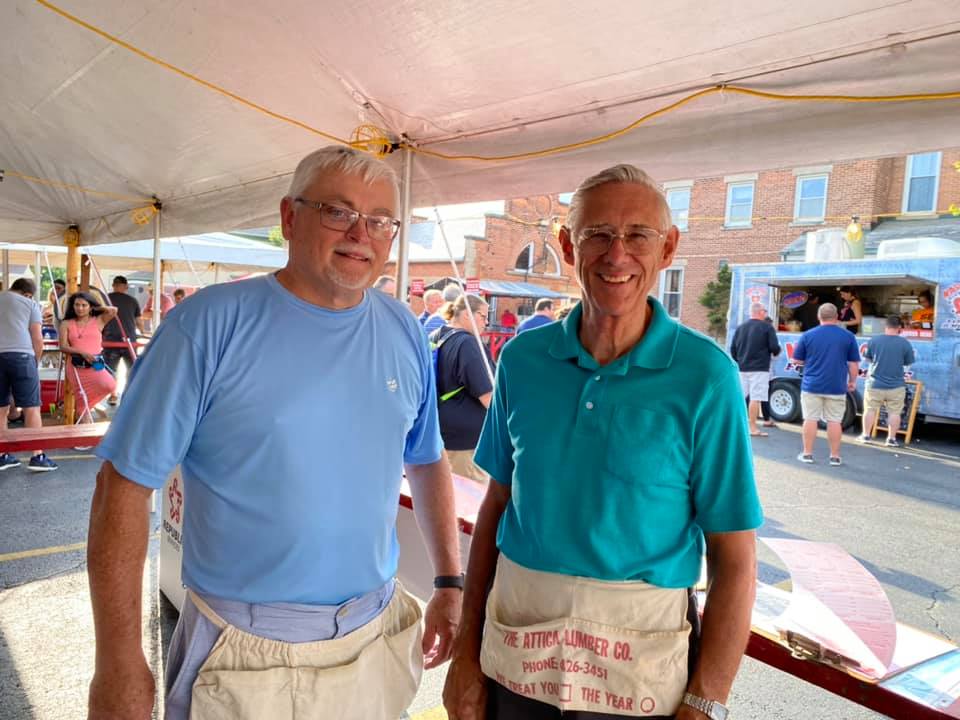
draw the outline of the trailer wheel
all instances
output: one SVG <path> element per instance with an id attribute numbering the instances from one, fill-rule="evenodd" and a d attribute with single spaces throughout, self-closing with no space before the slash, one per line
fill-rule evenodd
<path id="1" fill-rule="evenodd" d="M 848 392 L 846 396 L 845 404 L 846 404 L 844 415 L 842 421 L 842 429 L 845 431 L 856 425 L 857 420 L 858 406 L 857 399 L 853 394 Z"/>
<path id="2" fill-rule="evenodd" d="M 795 383 L 783 380 L 775 380 L 771 386 L 768 402 L 769 402 L 771 416 L 775 421 L 788 423 L 799 419 L 801 412 L 799 386 Z"/>

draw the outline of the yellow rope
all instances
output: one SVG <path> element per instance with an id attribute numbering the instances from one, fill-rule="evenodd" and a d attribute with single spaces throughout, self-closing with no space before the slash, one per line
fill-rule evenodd
<path id="1" fill-rule="evenodd" d="M 570 151 L 606 142 L 628 133 L 646 122 L 673 111 L 688 103 L 708 95 L 726 92 L 780 101 L 819 102 L 845 102 L 862 103 L 936 101 L 948 99 L 960 99 L 960 92 L 882 96 L 816 95 L 792 95 L 759 91 L 737 86 L 728 86 L 720 85 L 692 93 L 672 103 L 647 114 L 621 129 L 581 141 L 528 152 L 497 156 L 463 155 L 446 154 L 406 144 L 400 145 L 420 154 L 445 160 L 469 160 L 483 162 L 501 162 L 537 158 Z"/>
<path id="2" fill-rule="evenodd" d="M 18 172 L 14 170 L 4 169 L 5 174 L 28 182 L 67 189 L 117 200 L 138 203 L 151 203 L 155 201 L 151 198 L 129 196 L 111 192 L 100 191 L 87 188 L 74 184 L 54 180 L 50 180 Z"/>
<path id="3" fill-rule="evenodd" d="M 36 0 L 37 3 L 70 21 L 135 54 L 150 62 L 154 63 L 183 77 L 275 119 L 280 120 L 330 140 L 345 145 L 351 145 L 350 141 L 323 131 L 308 124 L 285 115 L 270 110 L 222 87 L 199 77 L 146 52 L 127 42 L 65 11 L 47 0 Z"/>

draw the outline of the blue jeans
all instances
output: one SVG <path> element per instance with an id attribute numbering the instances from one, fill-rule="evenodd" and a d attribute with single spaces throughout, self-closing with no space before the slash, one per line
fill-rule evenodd
<path id="1" fill-rule="evenodd" d="M 206 595 L 200 596 L 225 622 L 245 632 L 272 640 L 291 643 L 327 640 L 344 636 L 365 625 L 381 614 L 393 597 L 395 581 L 391 580 L 381 588 L 338 605 L 321 606 L 286 603 L 253 604 L 219 599 Z M 170 644 L 165 671 L 165 720 L 189 720 L 192 690 L 197 674 L 219 637 L 221 630 L 197 610 L 188 594 Z"/>

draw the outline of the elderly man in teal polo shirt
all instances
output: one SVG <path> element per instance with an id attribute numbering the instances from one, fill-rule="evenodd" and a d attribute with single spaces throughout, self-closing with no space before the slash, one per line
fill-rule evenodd
<path id="1" fill-rule="evenodd" d="M 679 236 L 660 188 L 640 169 L 621 164 L 585 180 L 575 193 L 561 238 L 565 261 L 574 267 L 584 300 L 565 320 L 517 336 L 501 353 L 493 398 L 474 459 L 492 478 L 473 535 L 462 619 L 443 696 L 451 720 L 632 717 L 725 718 L 725 703 L 748 639 L 755 588 L 755 530 L 762 522 L 737 368 L 715 342 L 674 322 L 648 293 L 676 252 Z M 693 593 L 706 554 L 709 586 L 701 630 Z"/>

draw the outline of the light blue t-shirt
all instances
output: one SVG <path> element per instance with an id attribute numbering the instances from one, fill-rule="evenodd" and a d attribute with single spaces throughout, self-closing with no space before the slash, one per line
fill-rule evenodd
<path id="1" fill-rule="evenodd" d="M 511 560 L 531 569 L 611 581 L 640 580 L 662 587 L 692 587 L 699 578 L 706 534 L 755 529 L 763 520 L 754 479 L 752 455 L 737 367 L 715 342 L 678 324 L 651 298 L 652 320 L 642 339 L 629 353 L 602 367 L 583 347 L 577 335 L 582 312 L 579 304 L 564 320 L 519 335 L 506 344 L 499 358 L 494 393 L 474 459 L 496 481 L 510 486 L 512 495 L 498 527 L 497 546 Z"/>
<path id="2" fill-rule="evenodd" d="M 522 322 L 517 329 L 517 334 L 537 328 L 555 322 L 550 318 L 543 315 L 535 314 Z"/>
<path id="3" fill-rule="evenodd" d="M 440 460 L 442 450 L 432 365 L 424 332 L 416 318 L 400 303 L 381 292 L 367 292 L 358 306 L 340 311 L 322 309 L 297 298 L 270 276 L 207 288 L 173 309 L 136 365 L 123 402 L 97 454 L 133 482 L 159 489 L 172 469 L 180 462 L 184 480 L 183 581 L 190 588 L 222 598 L 253 603 L 280 602 L 335 604 L 380 587 L 396 574 L 399 551 L 395 528 L 403 463 L 428 464 Z"/>

